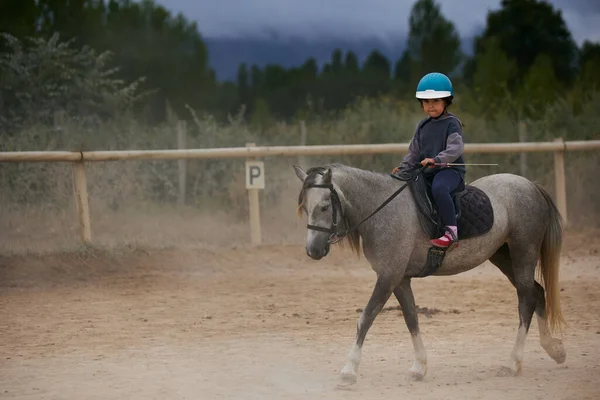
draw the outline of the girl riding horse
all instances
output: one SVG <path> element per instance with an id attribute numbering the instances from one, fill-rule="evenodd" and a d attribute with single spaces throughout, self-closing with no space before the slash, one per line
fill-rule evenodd
<path id="1" fill-rule="evenodd" d="M 462 122 L 453 114 L 448 112 L 448 108 L 451 104 L 454 94 L 452 83 L 446 75 L 435 72 L 424 76 L 418 84 L 416 94 L 424 111 L 428 116 L 420 122 L 410 143 L 408 152 L 399 167 L 394 168 L 393 173 L 406 169 L 412 168 L 419 163 L 423 166 L 429 166 L 424 175 L 431 185 L 432 196 L 440 216 L 445 232 L 441 237 L 431 240 L 432 244 L 438 247 L 447 248 L 458 243 L 458 233 L 456 213 L 451 194 L 464 183 L 464 178 L 466 170 L 463 165 L 440 168 L 435 167 L 442 163 L 464 163 L 463 156 L 464 146 L 462 136 Z"/>

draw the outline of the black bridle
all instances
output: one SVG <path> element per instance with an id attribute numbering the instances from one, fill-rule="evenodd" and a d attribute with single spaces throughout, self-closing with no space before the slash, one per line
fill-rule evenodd
<path id="1" fill-rule="evenodd" d="M 333 185 L 334 184 L 312 184 L 307 186 L 307 188 L 322 188 L 329 189 L 331 193 L 332 221 L 332 228 L 327 228 L 309 224 L 307 224 L 308 229 L 319 231 L 332 234 L 331 235 L 327 243 L 336 243 L 344 237 L 347 233 L 342 236 L 337 235 L 337 211 L 338 205 L 340 210 L 343 216 L 343 211 L 340 199 L 338 194 Z M 337 236 L 340 239 L 333 241 L 333 238 Z"/>
<path id="2" fill-rule="evenodd" d="M 331 228 L 327 228 L 309 224 L 308 223 L 306 228 L 330 234 L 327 244 L 334 244 L 340 241 L 351 232 L 357 229 L 362 224 L 377 213 L 405 189 L 412 180 L 417 180 L 420 175 L 428 166 L 427 165 L 420 168 L 413 174 L 407 173 L 403 175 L 397 174 L 392 174 L 393 178 L 406 182 L 377 208 L 369 215 L 357 224 L 352 227 L 340 232 L 337 231 L 338 224 L 337 217 L 337 208 L 339 208 L 343 216 L 343 208 L 338 194 L 333 185 L 334 184 L 315 184 L 307 185 L 307 188 L 322 188 L 329 189 L 331 193 L 332 223 Z M 322 175 L 324 173 L 317 172 Z"/>

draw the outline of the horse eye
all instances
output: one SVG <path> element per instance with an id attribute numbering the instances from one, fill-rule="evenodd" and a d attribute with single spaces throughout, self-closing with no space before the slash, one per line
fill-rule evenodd
<path id="1" fill-rule="evenodd" d="M 328 204 L 324 206 L 321 208 L 321 211 L 325 212 L 326 211 L 329 209 L 330 205 Z"/>

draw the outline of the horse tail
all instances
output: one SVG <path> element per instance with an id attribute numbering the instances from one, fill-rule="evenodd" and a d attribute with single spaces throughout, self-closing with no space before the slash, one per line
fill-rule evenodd
<path id="1" fill-rule="evenodd" d="M 562 245 L 563 225 L 563 220 L 554 202 L 546 190 L 536 183 L 537 188 L 541 192 L 549 207 L 548 216 L 549 223 L 546 229 L 542 244 L 540 255 L 540 274 L 546 293 L 546 305 L 545 309 L 549 328 L 551 332 L 556 331 L 561 331 L 565 323 L 562 313 L 560 303 L 559 273 L 560 255 Z"/>

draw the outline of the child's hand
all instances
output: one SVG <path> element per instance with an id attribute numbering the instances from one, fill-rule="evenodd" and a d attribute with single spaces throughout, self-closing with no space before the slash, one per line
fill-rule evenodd
<path id="1" fill-rule="evenodd" d="M 400 172 L 400 167 L 395 167 L 392 172 L 392 174 L 396 174 L 399 170 Z"/>
<path id="2" fill-rule="evenodd" d="M 421 165 L 424 166 L 428 165 L 430 169 L 431 168 L 434 168 L 435 166 L 436 161 L 434 159 L 430 158 L 426 158 L 421 161 Z"/>

